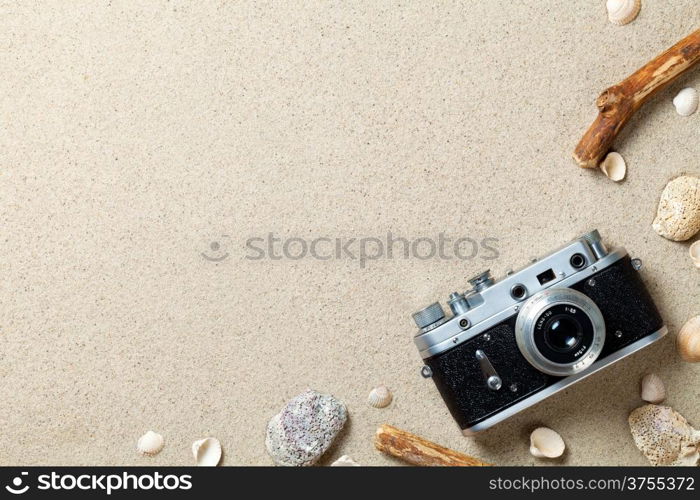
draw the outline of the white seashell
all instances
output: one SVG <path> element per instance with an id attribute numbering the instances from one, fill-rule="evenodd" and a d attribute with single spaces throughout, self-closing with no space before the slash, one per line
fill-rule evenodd
<path id="1" fill-rule="evenodd" d="M 210 437 L 195 441 L 192 446 L 192 450 L 197 466 L 208 466 L 213 467 L 219 464 L 222 453 L 222 449 L 219 441 L 215 438 Z"/>
<path id="2" fill-rule="evenodd" d="M 695 465 L 699 460 L 700 432 L 692 428 L 684 417 L 669 407 L 649 404 L 633 410 L 628 419 L 632 435 L 635 443 L 652 465 Z"/>
<path id="3" fill-rule="evenodd" d="M 626 163 L 623 157 L 618 152 L 610 152 L 600 164 L 600 169 L 607 177 L 616 182 L 620 182 L 625 178 L 626 172 Z"/>
<path id="4" fill-rule="evenodd" d="M 389 405 L 392 401 L 393 397 L 391 393 L 388 388 L 382 385 L 373 389 L 370 393 L 368 398 L 368 402 L 370 406 L 377 408 L 383 408 Z"/>
<path id="5" fill-rule="evenodd" d="M 152 456 L 157 454 L 164 448 L 164 439 L 162 435 L 152 431 L 149 431 L 140 437 L 137 443 L 137 450 L 141 455 Z"/>
<path id="6" fill-rule="evenodd" d="M 641 382 L 641 398 L 645 401 L 657 404 L 663 401 L 666 397 L 666 393 L 664 385 L 661 379 L 658 375 L 652 373 L 644 376 Z"/>
<path id="7" fill-rule="evenodd" d="M 361 466 L 353 460 L 353 459 L 346 455 L 341 456 L 341 457 L 331 464 L 332 467 L 346 467 Z"/>
<path id="8" fill-rule="evenodd" d="M 689 249 L 689 253 L 692 261 L 697 268 L 700 268 L 700 240 L 698 240 L 691 245 Z"/>
<path id="9" fill-rule="evenodd" d="M 617 25 L 624 25 L 633 21 L 639 13 L 641 8 L 641 0 L 607 0 L 606 5 L 609 21 Z"/>
<path id="10" fill-rule="evenodd" d="M 670 240 L 677 241 L 683 241 L 687 240 L 700 231 L 700 178 L 689 175 L 682 175 L 671 180 L 666 186 L 662 192 L 657 210 L 657 215 L 652 225 L 655 231 L 660 235 Z"/>
<path id="11" fill-rule="evenodd" d="M 693 88 L 685 88 L 678 93 L 673 100 L 673 103 L 678 113 L 682 116 L 690 116 L 697 110 L 700 99 L 698 91 Z"/>
<path id="12" fill-rule="evenodd" d="M 692 362 L 700 362 L 700 314 L 688 320 L 679 331 L 677 339 L 677 347 L 681 356 L 685 361 Z"/>
<path id="13" fill-rule="evenodd" d="M 565 448 L 565 443 L 559 434 L 551 429 L 544 427 L 536 428 L 531 434 L 530 439 L 530 451 L 533 456 L 538 457 L 556 458 L 561 456 L 564 452 Z"/>

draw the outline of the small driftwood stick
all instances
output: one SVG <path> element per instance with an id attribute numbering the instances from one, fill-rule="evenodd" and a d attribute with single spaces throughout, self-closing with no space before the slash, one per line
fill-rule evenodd
<path id="1" fill-rule="evenodd" d="M 419 466 L 486 466 L 493 465 L 464 454 L 443 447 L 412 434 L 389 425 L 383 425 L 377 429 L 374 445 L 379 451 L 401 459 L 411 464 Z"/>
<path id="2" fill-rule="evenodd" d="M 596 104 L 599 109 L 599 115 L 589 128 L 575 149 L 573 157 L 579 166 L 586 168 L 596 168 L 610 149 L 616 137 L 633 115 L 646 101 L 700 61 L 700 29 L 680 41 L 621 82 L 607 89 L 598 97 Z"/>

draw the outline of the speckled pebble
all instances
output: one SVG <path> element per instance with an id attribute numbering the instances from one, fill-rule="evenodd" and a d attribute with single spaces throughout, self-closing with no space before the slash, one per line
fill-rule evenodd
<path id="1" fill-rule="evenodd" d="M 275 464 L 283 466 L 308 466 L 314 464 L 328 449 L 344 426 L 347 420 L 347 411 L 345 405 L 340 401 L 332 396 L 323 394 L 312 390 L 308 390 L 289 401 L 285 407 L 269 421 L 267 429 L 266 447 Z"/>

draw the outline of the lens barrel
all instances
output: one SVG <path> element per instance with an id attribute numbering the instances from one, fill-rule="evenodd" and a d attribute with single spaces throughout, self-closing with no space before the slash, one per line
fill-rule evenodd
<path id="1" fill-rule="evenodd" d="M 528 362 L 542 372 L 556 376 L 569 376 L 584 370 L 596 360 L 602 350 L 605 339 L 605 322 L 599 309 L 592 300 L 582 293 L 572 289 L 561 288 L 545 290 L 533 296 L 525 302 L 516 321 L 516 339 L 519 349 Z"/>

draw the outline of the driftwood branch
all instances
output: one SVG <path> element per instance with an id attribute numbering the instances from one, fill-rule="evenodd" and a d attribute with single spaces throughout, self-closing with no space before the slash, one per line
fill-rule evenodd
<path id="1" fill-rule="evenodd" d="M 700 61 L 700 29 L 688 36 L 638 70 L 626 79 L 604 91 L 598 98 L 596 102 L 599 114 L 578 144 L 573 154 L 575 161 L 583 168 L 596 168 L 602 159 L 611 148 L 616 137 L 637 110 L 655 94 L 661 90 Z"/>
<path id="2" fill-rule="evenodd" d="M 383 425 L 377 429 L 374 446 L 382 452 L 401 459 L 411 464 L 421 466 L 484 466 L 493 465 L 464 454 L 443 447 L 400 429 L 387 425 Z"/>

